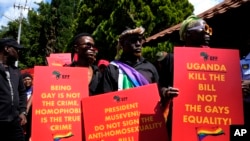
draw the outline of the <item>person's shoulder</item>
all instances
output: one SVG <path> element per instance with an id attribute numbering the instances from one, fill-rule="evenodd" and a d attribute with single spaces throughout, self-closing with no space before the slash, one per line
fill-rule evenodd
<path id="1" fill-rule="evenodd" d="M 116 62 L 116 60 L 112 61 L 111 61 L 107 67 L 108 68 L 113 68 L 114 69 L 119 68 L 119 66 Z"/>
<path id="2" fill-rule="evenodd" d="M 91 66 L 94 71 L 97 70 L 98 70 L 98 66 L 95 65 L 91 65 Z"/>
<path id="3" fill-rule="evenodd" d="M 21 73 L 21 72 L 20 68 L 17 67 L 13 65 L 9 66 L 9 69 L 11 69 L 17 72 Z"/>
<path id="4" fill-rule="evenodd" d="M 151 69 L 149 68 L 155 68 L 155 65 L 151 62 L 148 60 L 144 58 L 143 62 L 142 60 L 142 64 L 144 64 L 147 68 Z"/>

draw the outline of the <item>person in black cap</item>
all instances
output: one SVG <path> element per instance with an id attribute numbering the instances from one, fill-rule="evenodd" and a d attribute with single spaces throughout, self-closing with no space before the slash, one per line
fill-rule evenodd
<path id="1" fill-rule="evenodd" d="M 27 121 L 26 118 L 27 113 L 26 112 L 27 96 L 26 98 L 25 88 L 21 74 L 19 69 L 14 66 L 14 62 L 18 59 L 18 50 L 24 47 L 18 44 L 16 40 L 12 38 L 2 38 L 0 41 L 0 79 L 1 83 L 0 84 L 0 126 L 1 140 L 3 139 L 7 141 L 24 141 L 24 136 L 22 126 L 26 124 Z"/>

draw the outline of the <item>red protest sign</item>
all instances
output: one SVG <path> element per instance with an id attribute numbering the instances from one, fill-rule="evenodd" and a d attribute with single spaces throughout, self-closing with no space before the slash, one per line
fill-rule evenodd
<path id="1" fill-rule="evenodd" d="M 51 53 L 50 56 L 52 58 L 57 58 L 61 60 L 63 60 L 61 61 L 65 64 L 71 64 L 71 53 Z"/>
<path id="2" fill-rule="evenodd" d="M 65 63 L 62 59 L 54 57 L 46 57 L 46 59 L 49 67 L 50 66 L 64 66 L 65 64 Z"/>
<path id="3" fill-rule="evenodd" d="M 87 69 L 85 68 L 56 67 L 40 66 L 35 66 L 35 73 L 33 94 L 32 109 L 32 140 L 37 141 L 59 141 L 61 138 L 65 141 L 82 141 L 82 129 L 81 122 L 82 117 L 81 106 L 81 99 L 84 97 L 88 97 L 88 88 L 87 75 Z"/>
<path id="4" fill-rule="evenodd" d="M 84 119 L 85 139 L 87 141 L 143 141 L 147 140 L 152 141 L 152 140 L 159 141 L 167 141 L 167 135 L 165 123 L 162 112 L 159 102 L 159 98 L 158 89 L 156 83 L 148 85 L 121 91 L 113 92 L 101 95 L 89 97 L 90 98 L 83 98 L 82 103 L 83 115 Z"/>
<path id="5" fill-rule="evenodd" d="M 229 125 L 234 124 L 243 124 L 243 111 L 240 70 L 239 54 L 238 50 L 204 48 L 203 48 L 179 47 L 174 47 L 174 86 L 180 89 L 180 95 L 174 99 L 173 120 L 172 128 L 173 130 L 172 141 L 181 141 L 185 139 L 203 141 L 229 141 L 230 135 Z"/>

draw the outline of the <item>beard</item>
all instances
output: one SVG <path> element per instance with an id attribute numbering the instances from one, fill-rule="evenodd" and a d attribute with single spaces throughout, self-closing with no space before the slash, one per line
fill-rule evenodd
<path id="1" fill-rule="evenodd" d="M 7 59 L 6 63 L 8 64 L 6 65 L 14 65 L 15 63 L 18 59 L 16 56 L 8 56 Z"/>
<path id="2" fill-rule="evenodd" d="M 11 48 L 8 48 L 8 51 L 4 51 L 4 55 L 6 58 L 5 57 L 6 61 L 6 64 L 9 65 L 14 65 L 15 63 L 15 61 L 17 61 L 19 57 L 17 52 L 13 47 L 9 47 Z"/>
<path id="3" fill-rule="evenodd" d="M 136 57 L 141 57 L 142 55 L 142 53 L 140 52 L 136 52 L 132 54 Z"/>

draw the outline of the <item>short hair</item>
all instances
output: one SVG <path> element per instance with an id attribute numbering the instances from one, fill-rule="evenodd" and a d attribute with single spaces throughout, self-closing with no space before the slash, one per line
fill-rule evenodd
<path id="1" fill-rule="evenodd" d="M 136 34 L 144 36 L 143 35 L 145 31 L 145 27 L 144 29 L 141 25 L 140 27 L 138 27 L 134 29 L 128 29 L 122 32 L 119 36 L 119 37 L 118 41 L 121 46 L 121 43 L 128 37 L 130 36 L 128 35 L 132 35 Z"/>
<path id="2" fill-rule="evenodd" d="M 185 41 L 186 39 L 186 33 L 187 29 L 193 27 L 194 23 L 195 23 L 200 20 L 202 20 L 202 19 L 194 15 L 192 15 L 188 17 L 181 23 L 180 32 L 179 30 L 180 40 Z"/>
<path id="3" fill-rule="evenodd" d="M 26 72 L 22 74 L 22 78 L 25 79 L 23 78 L 30 77 L 32 80 L 33 78 L 33 77 L 30 73 Z"/>
<path id="4" fill-rule="evenodd" d="M 90 34 L 85 32 L 81 33 L 80 33 L 75 36 L 74 37 L 70 43 L 69 46 L 71 49 L 71 59 L 73 59 L 75 52 L 74 46 L 80 38 L 80 37 L 87 36 L 92 38 L 94 37 Z"/>

